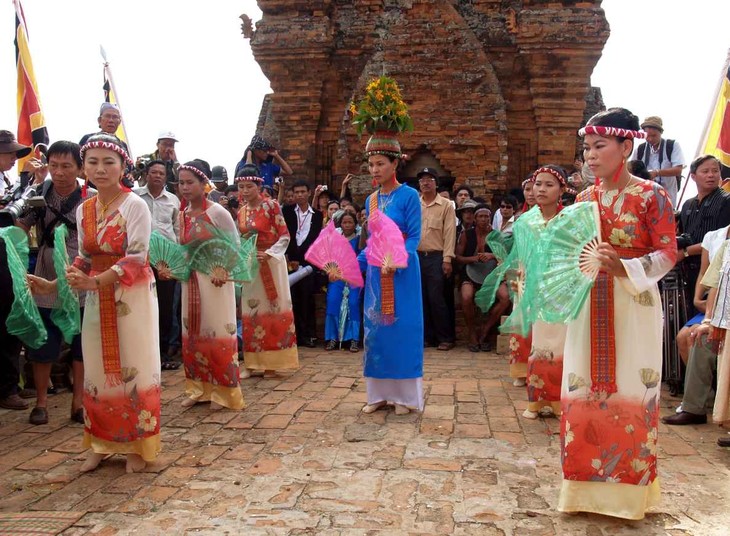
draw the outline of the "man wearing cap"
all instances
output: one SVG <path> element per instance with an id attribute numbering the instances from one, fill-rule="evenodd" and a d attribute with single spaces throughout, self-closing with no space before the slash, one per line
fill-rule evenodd
<path id="1" fill-rule="evenodd" d="M 12 132 L 5 130 L 0 130 L 0 199 L 14 188 L 14 182 L 7 174 L 14 166 L 17 160 L 28 156 L 31 152 L 31 148 L 17 143 L 15 136 Z M 47 168 L 40 161 L 35 158 L 28 158 L 25 164 L 21 176 L 21 183 L 23 183 L 23 173 L 33 174 Z"/>
<path id="2" fill-rule="evenodd" d="M 101 132 L 115 136 L 121 122 L 121 116 L 119 108 L 116 104 L 105 102 L 100 106 L 100 114 L 97 120 Z M 79 146 L 83 146 L 90 137 L 100 132 L 95 132 L 84 135 L 79 142 Z M 125 149 L 128 153 L 128 148 L 125 142 L 120 140 Z"/>
<path id="3" fill-rule="evenodd" d="M 211 171 L 212 171 L 211 183 L 216 188 L 208 193 L 208 199 L 216 203 L 221 203 L 221 198 L 225 197 L 225 192 L 228 185 L 228 179 L 227 170 L 222 166 L 214 166 Z"/>
<path id="4" fill-rule="evenodd" d="M 170 131 L 163 131 L 159 133 L 156 146 L 156 150 L 152 153 L 143 155 L 138 158 L 136 163 L 137 173 L 137 177 L 139 180 L 140 171 L 145 169 L 146 164 L 150 161 L 159 160 L 165 164 L 166 174 L 166 187 L 169 192 L 175 193 L 177 182 L 177 171 L 180 165 L 177 159 L 175 148 L 175 143 L 179 141 L 174 133 Z"/>
<path id="5" fill-rule="evenodd" d="M 0 407 L 7 409 L 24 410 L 28 408 L 29 404 L 19 396 L 18 386 L 20 377 L 19 370 L 19 358 L 21 347 L 19 339 L 8 333 L 6 324 L 14 299 L 12 280 L 8 265 L 5 242 L 0 238 Z M 0 130 L 0 172 L 4 186 L 6 179 L 6 172 L 13 168 L 18 158 L 23 158 L 31 152 L 31 148 L 18 143 L 11 131 Z"/>
<path id="6" fill-rule="evenodd" d="M 236 166 L 235 173 L 237 175 L 240 168 L 247 164 L 255 164 L 260 170 L 261 176 L 264 180 L 264 186 L 274 187 L 274 178 L 280 175 L 290 175 L 294 173 L 291 168 L 273 145 L 259 135 L 254 135 L 249 145 L 246 149 L 243 157 Z"/>
<path id="7" fill-rule="evenodd" d="M 421 240 L 417 249 L 421 273 L 424 322 L 424 337 L 426 345 L 436 345 L 439 351 L 447 351 L 453 348 L 455 339 L 453 327 L 449 325 L 450 314 L 444 298 L 444 279 L 452 275 L 452 263 L 455 255 L 456 225 L 455 211 L 451 201 L 437 194 L 437 186 L 438 172 L 429 167 L 421 169 L 417 174 L 421 196 L 421 211 L 422 225 Z"/>
<path id="8" fill-rule="evenodd" d="M 677 210 L 677 197 L 682 169 L 685 165 L 684 155 L 678 141 L 662 138 L 663 130 L 663 120 L 657 116 L 649 116 L 642 122 L 641 127 L 646 133 L 646 142 L 636 145 L 631 159 L 643 161 L 653 180 L 664 187 L 672 202 L 673 207 Z"/>

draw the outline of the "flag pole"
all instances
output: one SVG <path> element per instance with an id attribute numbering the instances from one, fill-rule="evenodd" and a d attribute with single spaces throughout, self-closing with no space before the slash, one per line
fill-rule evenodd
<path id="1" fill-rule="evenodd" d="M 106 54 L 105 50 L 101 44 L 100 46 L 100 52 L 104 62 L 104 73 L 109 82 L 110 87 L 115 97 L 116 103 L 120 110 L 121 121 L 121 125 L 127 138 L 126 143 L 130 158 L 133 160 L 132 150 L 128 132 L 124 118 L 124 114 L 121 113 L 121 103 L 114 82 L 110 66 Z"/>
<path id="2" fill-rule="evenodd" d="M 727 55 L 716 89 L 714 93 L 714 97 L 711 102 L 711 106 L 707 116 L 703 132 L 698 145 L 695 156 L 700 156 L 707 143 L 713 118 L 724 80 L 727 77 L 728 69 L 730 69 L 730 49 L 728 49 Z"/>

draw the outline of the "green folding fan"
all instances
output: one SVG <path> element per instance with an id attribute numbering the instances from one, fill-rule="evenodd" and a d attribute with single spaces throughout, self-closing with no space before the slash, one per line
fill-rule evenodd
<path id="1" fill-rule="evenodd" d="M 191 270 L 199 272 L 218 279 L 222 279 L 231 281 L 236 279 L 233 275 L 239 267 L 242 260 L 240 254 L 240 246 L 230 234 L 211 226 L 209 230 L 213 237 L 193 242 L 189 244 Z"/>
<path id="2" fill-rule="evenodd" d="M 55 228 L 54 233 L 53 263 L 56 275 L 58 297 L 56 307 L 52 308 L 51 319 L 61 332 L 66 343 L 70 344 L 74 336 L 80 333 L 81 326 L 80 307 L 78 296 L 70 287 L 66 278 L 66 270 L 70 263 L 66 245 L 66 241 L 68 237 L 68 228 L 62 224 Z"/>
<path id="3" fill-rule="evenodd" d="M 177 243 L 168 239 L 157 231 L 153 231 L 150 237 L 149 253 L 150 263 L 160 274 L 166 277 L 186 281 L 190 275 L 190 263 L 186 246 Z"/>
<path id="4" fill-rule="evenodd" d="M 499 262 L 502 263 L 506 260 L 513 245 L 513 238 L 512 234 L 506 235 L 497 230 L 493 230 L 486 236 L 486 243 Z"/>
<path id="5" fill-rule="evenodd" d="M 568 323 L 577 317 L 590 293 L 601 267 L 598 257 L 597 248 L 601 241 L 600 220 L 597 202 L 583 202 L 566 207 L 551 221 L 543 239 L 543 247 L 540 257 L 533 262 L 536 279 L 528 281 L 528 286 L 533 285 L 536 291 L 531 299 L 538 319 L 552 323 Z M 528 279 L 530 276 L 530 268 L 528 268 Z"/>
<path id="6" fill-rule="evenodd" d="M 239 258 L 235 267 L 230 273 L 230 278 L 238 282 L 248 282 L 254 280 L 258 273 L 259 267 L 257 256 L 257 234 L 251 234 L 250 236 L 242 238 L 238 251 Z"/>
<path id="7" fill-rule="evenodd" d="M 27 346 L 34 349 L 43 345 L 47 339 L 47 332 L 39 313 L 38 308 L 31 294 L 27 280 L 28 250 L 27 236 L 20 228 L 0 228 L 0 237 L 4 240 L 6 249 L 8 268 L 11 275 L 14 298 L 6 323 L 8 333 L 17 337 Z"/>
<path id="8" fill-rule="evenodd" d="M 513 245 L 509 256 L 510 260 L 506 274 L 508 286 L 513 300 L 513 311 L 499 329 L 505 333 L 519 333 L 526 337 L 534 321 L 534 313 L 531 297 L 534 293 L 534 287 L 529 284 L 528 274 L 531 270 L 531 261 L 541 256 L 541 237 L 545 229 L 545 222 L 539 207 L 535 206 L 516 220 L 513 226 Z"/>

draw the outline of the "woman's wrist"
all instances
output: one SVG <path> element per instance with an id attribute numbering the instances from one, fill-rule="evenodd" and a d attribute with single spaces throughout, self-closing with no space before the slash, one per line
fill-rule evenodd
<path id="1" fill-rule="evenodd" d="M 706 325 L 707 325 L 711 324 L 711 319 L 706 317 L 701 322 L 701 324 Z"/>

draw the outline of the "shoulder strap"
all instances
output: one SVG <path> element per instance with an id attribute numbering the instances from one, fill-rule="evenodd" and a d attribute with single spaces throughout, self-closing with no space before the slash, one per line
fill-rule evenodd
<path id="1" fill-rule="evenodd" d="M 658 156 L 659 162 L 658 168 L 661 169 L 664 157 L 665 148 L 666 144 L 666 140 L 662 139 L 660 143 L 659 152 Z"/>
<path id="2" fill-rule="evenodd" d="M 646 152 L 645 150 L 646 148 L 646 142 L 639 144 L 637 151 L 637 159 L 640 160 L 644 160 L 644 156 Z M 647 164 L 646 161 L 645 164 Z"/>
<path id="3" fill-rule="evenodd" d="M 666 141 L 666 153 L 667 159 L 671 161 L 672 154 L 673 152 L 675 141 L 676 140 L 668 139 Z"/>
<path id="4" fill-rule="evenodd" d="M 41 221 L 41 238 L 38 244 L 44 244 L 53 248 L 53 240 L 52 235 L 57 225 L 61 223 L 66 225 L 70 231 L 75 231 L 77 227 L 76 223 L 71 221 L 66 215 L 75 208 L 81 199 L 81 189 L 77 188 L 61 205 L 59 210 L 49 205 L 45 208 L 50 211 L 56 216 L 47 226 L 42 223 L 45 218 L 45 213 Z M 51 188 L 44 184 L 44 196 Z"/>

